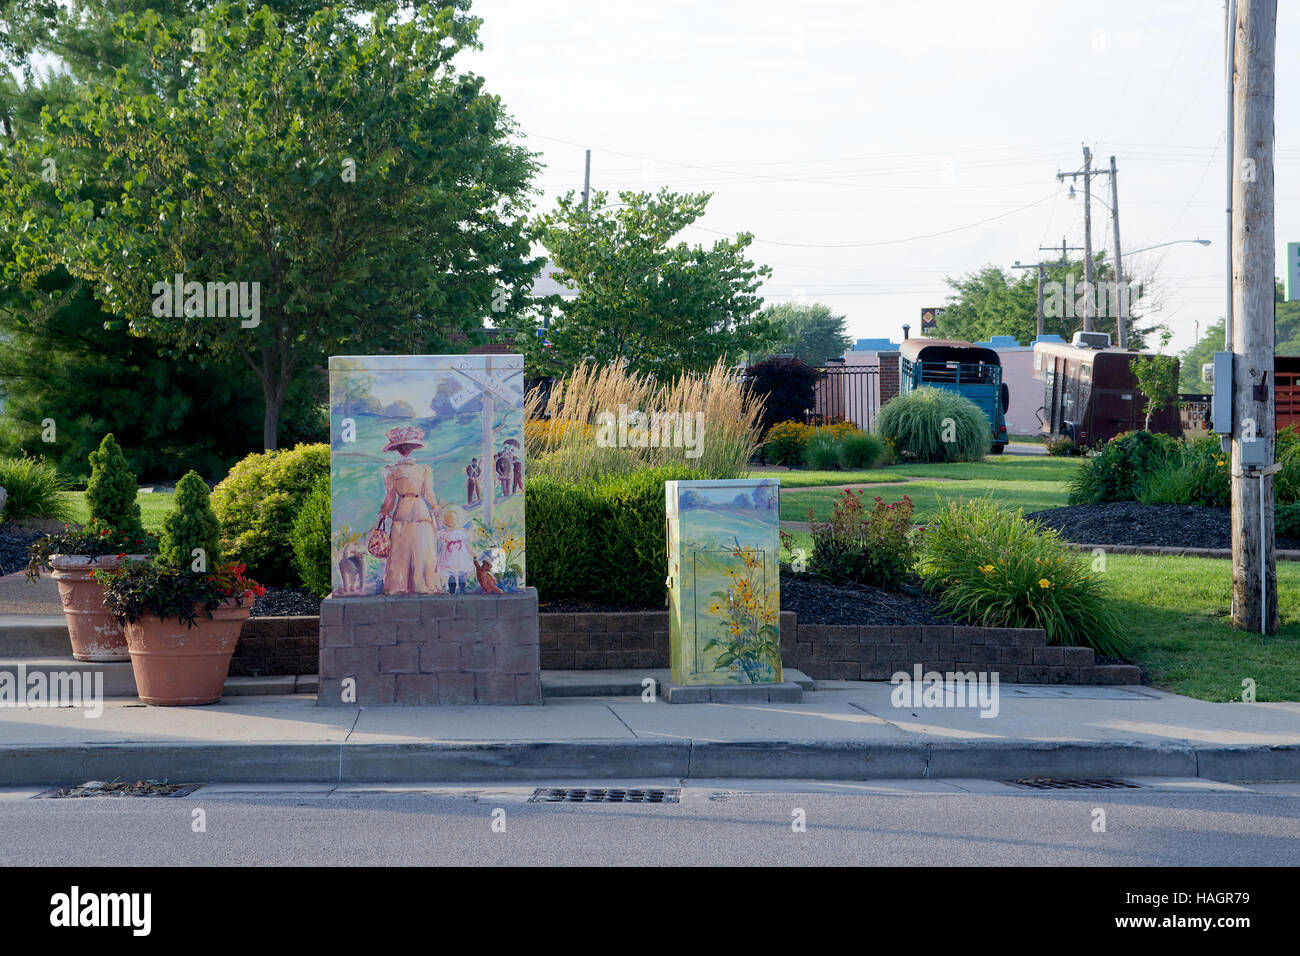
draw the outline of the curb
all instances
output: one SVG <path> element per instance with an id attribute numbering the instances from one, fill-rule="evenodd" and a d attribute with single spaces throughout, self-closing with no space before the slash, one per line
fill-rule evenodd
<path id="1" fill-rule="evenodd" d="M 853 780 L 974 778 L 989 779 L 1169 776 L 1244 782 L 1300 780 L 1300 746 L 1197 747 L 1190 744 L 1007 742 L 973 744 L 885 743 L 858 741 L 779 741 L 599 740 L 373 744 L 201 744 L 25 745 L 0 749 L 0 786 L 61 785 L 92 779 L 152 779 L 205 783 L 288 783 L 523 782 L 547 779 L 674 777 Z"/>

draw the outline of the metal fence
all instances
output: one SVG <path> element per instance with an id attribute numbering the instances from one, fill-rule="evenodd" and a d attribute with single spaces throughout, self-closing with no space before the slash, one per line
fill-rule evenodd
<path id="1" fill-rule="evenodd" d="M 842 420 L 851 422 L 864 431 L 870 430 L 879 407 L 879 372 L 878 367 L 831 365 L 818 370 L 821 375 L 816 383 L 814 405 L 804 412 L 804 423 L 816 425 Z"/>

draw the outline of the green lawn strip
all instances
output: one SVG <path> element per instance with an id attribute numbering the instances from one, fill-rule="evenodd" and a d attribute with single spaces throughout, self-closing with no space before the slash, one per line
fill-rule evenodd
<path id="1" fill-rule="evenodd" d="M 905 464 L 866 470 L 823 471 L 807 470 L 753 470 L 749 477 L 779 477 L 782 489 L 901 481 L 906 478 L 939 478 L 960 480 L 1009 481 L 1056 481 L 1064 484 L 1079 466 L 1078 459 L 1017 456 L 990 456 L 981 462 L 933 464 Z"/>
<path id="2" fill-rule="evenodd" d="M 1244 679 L 1253 679 L 1258 702 L 1300 701 L 1300 562 L 1277 562 L 1280 622 L 1278 633 L 1265 637 L 1236 630 L 1230 625 L 1231 565 L 1227 559 L 1107 555 L 1104 573 L 1132 643 L 1131 662 L 1140 665 L 1153 686 L 1186 696 L 1214 702 L 1241 700 Z M 813 539 L 808 532 L 793 531 L 790 546 L 811 555 Z M 783 547 L 782 560 L 789 561 L 793 555 Z"/>
<path id="3" fill-rule="evenodd" d="M 137 499 L 140 505 L 142 521 L 147 531 L 161 532 L 165 515 L 173 509 L 175 496 L 173 492 L 138 494 Z M 76 523 L 84 523 L 89 520 L 89 509 L 84 492 L 68 492 L 68 497 L 72 506 L 72 521 Z"/>
<path id="4" fill-rule="evenodd" d="M 1233 629 L 1230 622 L 1231 592 L 1231 564 L 1227 559 L 1112 555 L 1106 557 L 1106 576 L 1135 645 L 1131 660 L 1144 667 L 1153 686 L 1208 701 L 1241 700 L 1244 679 L 1254 679 L 1257 701 L 1300 701 L 1300 564 L 1282 561 L 1277 563 L 1280 621 L 1279 633 L 1266 637 Z"/>
<path id="5" fill-rule="evenodd" d="M 1067 494 L 1064 484 L 1052 481 L 1007 481 L 965 480 L 945 482 L 922 481 L 864 490 L 866 501 L 878 495 L 887 503 L 898 502 L 905 494 L 911 498 L 915 507 L 915 521 L 925 522 L 943 508 L 948 500 L 991 496 L 1001 507 L 1022 509 L 1026 512 L 1066 506 Z M 781 495 L 780 518 L 787 521 L 807 521 L 808 508 L 812 506 L 815 520 L 826 521 L 831 515 L 833 501 L 843 494 L 843 486 L 795 491 Z"/>

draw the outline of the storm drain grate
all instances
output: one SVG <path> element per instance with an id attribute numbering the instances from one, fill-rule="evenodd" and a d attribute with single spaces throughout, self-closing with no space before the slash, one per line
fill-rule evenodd
<path id="1" fill-rule="evenodd" d="M 580 788 L 537 788 L 528 802 L 536 803 L 679 803 L 680 788 L 651 789 Z"/>
<path id="2" fill-rule="evenodd" d="M 1141 785 L 1118 779 L 1110 778 L 1081 779 L 1071 778 L 1024 778 L 1012 781 L 1003 781 L 1010 785 L 1033 790 L 1097 790 L 1140 789 Z"/>

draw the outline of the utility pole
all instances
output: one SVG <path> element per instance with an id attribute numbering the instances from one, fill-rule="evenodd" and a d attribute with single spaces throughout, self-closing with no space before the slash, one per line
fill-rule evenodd
<path id="1" fill-rule="evenodd" d="M 590 188 L 591 149 L 587 149 L 585 155 L 585 161 L 584 184 L 582 196 L 583 208 L 587 209 L 589 204 Z"/>
<path id="2" fill-rule="evenodd" d="M 1041 337 L 1044 333 L 1044 268 L 1051 264 L 1043 262 L 1023 265 L 1017 259 L 1012 268 L 1017 269 L 1035 268 L 1037 277 L 1036 337 Z"/>
<path id="3" fill-rule="evenodd" d="M 1232 400 L 1231 513 L 1233 591 L 1232 614 L 1234 627 L 1264 633 L 1276 630 L 1278 620 L 1273 495 L 1275 420 L 1274 391 L 1271 374 L 1274 370 L 1274 279 L 1275 257 L 1274 186 L 1274 115 L 1277 0 L 1237 0 L 1230 47 L 1233 60 L 1232 243 Z"/>
<path id="4" fill-rule="evenodd" d="M 1084 220 L 1085 286 L 1083 332 L 1092 331 L 1092 318 L 1095 305 L 1095 292 L 1092 279 L 1093 268 L 1091 239 L 1090 188 L 1091 181 L 1094 176 L 1106 174 L 1107 170 L 1093 170 L 1091 166 L 1092 155 L 1089 147 L 1083 146 L 1084 165 L 1083 169 L 1075 172 L 1057 174 L 1058 181 L 1062 181 L 1068 176 L 1073 182 L 1078 176 L 1083 176 L 1084 202 Z"/>
<path id="5" fill-rule="evenodd" d="M 1112 215 L 1115 263 L 1115 299 L 1117 311 L 1117 328 L 1118 348 L 1127 349 L 1126 307 L 1128 303 L 1128 296 L 1124 281 L 1120 241 L 1120 228 L 1118 216 L 1116 157 L 1111 154 L 1110 159 L 1111 211 Z"/>
<path id="6" fill-rule="evenodd" d="M 1060 248 L 1061 257 L 1057 262 L 1045 262 L 1038 264 L 1043 267 L 1058 265 L 1065 269 L 1069 264 L 1068 251 L 1082 251 L 1080 247 L 1069 247 L 1064 236 Z M 1039 300 L 1038 309 L 1039 313 L 1038 332 L 1039 337 L 1043 334 L 1043 300 L 1042 286 L 1040 277 Z M 1055 251 L 1055 247 L 1040 246 L 1039 251 Z M 1066 315 L 1071 315 L 1072 306 L 1067 310 Z"/>

